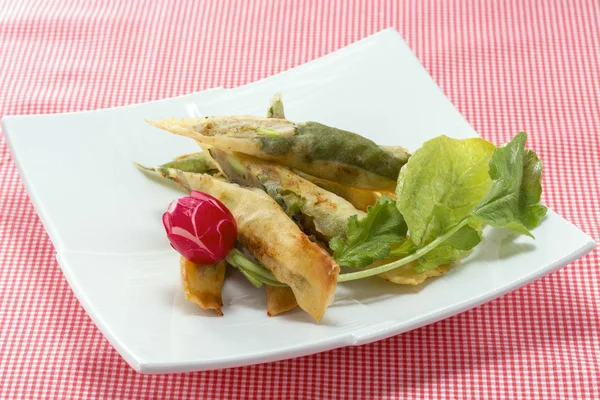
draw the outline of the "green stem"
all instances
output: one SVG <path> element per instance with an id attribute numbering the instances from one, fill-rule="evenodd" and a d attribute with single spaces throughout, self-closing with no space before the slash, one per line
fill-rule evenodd
<path id="1" fill-rule="evenodd" d="M 408 256 L 390 263 L 373 268 L 364 270 L 358 272 L 342 274 L 338 276 L 338 282 L 342 282 L 355 280 L 377 275 L 387 272 L 407 264 L 418 259 L 436 247 L 441 243 L 450 237 L 468 223 L 468 219 L 464 219 L 452 229 L 436 239 L 424 247 L 418 250 L 414 253 Z"/>
<path id="2" fill-rule="evenodd" d="M 259 279 L 264 283 L 273 286 L 279 286 L 283 287 L 287 285 L 277 281 L 271 272 L 266 269 L 260 265 L 253 262 L 244 256 L 240 251 L 236 249 L 232 249 L 228 255 L 226 259 L 230 264 L 237 268 L 242 269 L 248 271 L 258 279 Z"/>
<path id="3" fill-rule="evenodd" d="M 361 279 L 381 274 L 387 272 L 405 265 L 420 258 L 449 238 L 469 222 L 466 218 L 453 228 L 427 245 L 408 256 L 390 263 L 353 273 L 339 274 L 337 282 L 343 282 Z M 250 273 L 257 279 L 268 285 L 283 287 L 289 286 L 276 280 L 276 279 L 270 271 L 260 265 L 253 262 L 247 258 L 238 249 L 233 249 L 227 257 L 227 261 L 235 267 Z"/>
<path id="4" fill-rule="evenodd" d="M 256 133 L 259 135 L 261 135 L 274 138 L 275 137 L 280 137 L 281 135 L 281 133 L 279 131 L 267 128 L 263 128 L 259 127 L 257 128 L 256 129 Z"/>
<path id="5" fill-rule="evenodd" d="M 152 172 L 156 172 L 154 168 L 152 167 L 147 167 L 143 165 L 136 162 L 133 163 L 139 168 L 145 171 Z"/>

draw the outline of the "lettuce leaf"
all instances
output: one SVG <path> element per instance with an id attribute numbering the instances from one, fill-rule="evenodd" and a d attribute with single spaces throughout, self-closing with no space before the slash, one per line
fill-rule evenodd
<path id="1" fill-rule="evenodd" d="M 345 266 L 362 268 L 372 264 L 375 260 L 379 260 L 387 257 L 391 250 L 391 245 L 400 243 L 405 240 L 407 229 L 406 223 L 390 197 L 383 195 L 374 206 L 368 208 L 367 216 L 360 220 L 355 216 L 350 217 L 348 223 L 348 232 L 347 237 L 338 236 L 331 239 L 329 243 L 330 247 L 334 252 L 333 256 L 337 263 Z"/>
<path id="2" fill-rule="evenodd" d="M 464 253 L 477 245 L 481 240 L 481 231 L 474 228 L 468 225 L 464 225 L 456 232 L 442 242 L 436 247 L 419 258 L 414 266 L 414 270 L 419 273 L 436 268 L 441 265 L 453 263 L 465 254 Z"/>
<path id="3" fill-rule="evenodd" d="M 398 208 L 406 220 L 411 241 L 415 244 L 416 249 L 426 246 L 462 221 L 480 201 L 489 189 L 492 182 L 488 170 L 488 165 L 495 148 L 491 143 L 479 138 L 461 140 L 440 136 L 425 143 L 409 160 L 400 173 L 396 192 Z M 464 252 L 480 242 L 480 234 L 471 226 L 464 226 L 436 248 L 418 260 L 415 269 L 420 272 L 454 261 Z"/>
<path id="4" fill-rule="evenodd" d="M 480 138 L 474 138 L 461 140 L 440 136 L 427 142 L 415 152 L 400 172 L 396 192 L 397 206 L 406 221 L 411 239 L 418 247 L 426 245 L 463 219 L 483 197 L 491 185 L 491 181 L 488 171 L 488 164 L 495 148 L 493 144 Z"/>
<path id="5" fill-rule="evenodd" d="M 491 187 L 484 197 L 471 212 L 472 216 L 482 222 L 495 227 L 503 227 L 533 237 L 530 230 L 536 227 L 547 212 L 547 208 L 539 204 L 541 195 L 541 177 L 542 165 L 536 154 L 532 151 L 523 149 L 528 135 L 521 131 L 512 141 L 495 151 L 490 162 L 489 174 L 493 181 Z"/>

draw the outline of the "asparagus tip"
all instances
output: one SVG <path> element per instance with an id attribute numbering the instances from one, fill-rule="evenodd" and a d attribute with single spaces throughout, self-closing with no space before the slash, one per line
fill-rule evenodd
<path id="1" fill-rule="evenodd" d="M 134 162 L 134 166 L 135 165 L 140 169 L 144 171 L 152 172 L 156 172 L 154 167 L 148 167 L 141 164 L 137 162 Z"/>

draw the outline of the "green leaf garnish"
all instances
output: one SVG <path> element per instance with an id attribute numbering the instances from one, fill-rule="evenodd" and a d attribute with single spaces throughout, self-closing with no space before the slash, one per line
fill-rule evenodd
<path id="1" fill-rule="evenodd" d="M 408 238 L 398 247 L 394 248 L 389 252 L 388 258 L 402 258 L 407 256 L 415 252 L 416 251 L 416 247 L 414 243 Z"/>
<path id="2" fill-rule="evenodd" d="M 334 258 L 338 264 L 353 267 L 365 267 L 377 260 L 386 258 L 392 249 L 389 245 L 402 242 L 406 236 L 407 226 L 402 216 L 396 207 L 394 202 L 389 196 L 382 196 L 375 205 L 368 208 L 367 216 L 359 221 L 356 215 L 348 219 L 348 232 L 347 237 L 338 236 L 331 239 L 329 244 L 334 253 Z"/>
<path id="3" fill-rule="evenodd" d="M 409 160 L 400 173 L 396 190 L 398 208 L 406 220 L 410 234 L 410 239 L 415 245 L 416 249 L 422 248 L 454 227 L 464 219 L 485 194 L 491 185 L 491 181 L 488 171 L 489 161 L 495 149 L 494 145 L 480 138 L 474 138 L 461 140 L 440 136 L 425 143 Z M 414 269 L 419 272 L 452 262 L 459 258 L 464 250 L 471 248 L 480 242 L 480 236 L 472 227 L 464 226 L 427 255 L 420 258 Z"/>
<path id="4" fill-rule="evenodd" d="M 363 271 L 340 275 L 338 281 L 348 281 L 384 273 L 417 260 L 415 272 L 422 272 L 440 265 L 453 262 L 481 241 L 480 231 L 483 224 L 506 228 L 532 236 L 530 230 L 537 226 L 546 212 L 547 208 L 539 203 L 541 191 L 541 163 L 534 152 L 524 149 L 527 134 L 519 133 L 512 141 L 490 153 L 488 143 L 480 139 L 468 139 L 461 141 L 442 137 L 431 140 L 415 153 L 401 172 L 396 193 L 398 198 L 397 203 L 408 225 L 409 238 L 398 248 L 393 250 L 389 255 L 403 257 L 393 262 Z M 481 176 L 484 169 L 490 179 Z M 481 162 L 487 158 L 487 169 Z"/>
<path id="5" fill-rule="evenodd" d="M 491 159 L 489 173 L 493 181 L 489 190 L 481 201 L 471 212 L 472 216 L 485 223 L 495 227 L 503 227 L 533 237 L 530 230 L 537 226 L 546 213 L 548 209 L 539 203 L 541 194 L 541 177 L 542 165 L 536 154 L 532 151 L 524 149 L 527 135 L 522 131 L 509 143 L 495 151 Z"/>
<path id="6" fill-rule="evenodd" d="M 411 239 L 418 248 L 426 245 L 462 220 L 481 199 L 490 187 L 491 181 L 488 171 L 488 164 L 495 148 L 494 145 L 480 138 L 475 138 L 460 140 L 441 136 L 426 142 L 409 160 L 400 173 L 396 190 L 397 206 L 407 223 Z"/>
<path id="7" fill-rule="evenodd" d="M 415 264 L 414 269 L 418 274 L 427 270 L 436 268 L 441 265 L 452 263 L 461 257 L 464 253 L 477 245 L 481 240 L 481 232 L 468 225 L 464 225 L 457 231 L 441 243 L 435 248 L 418 259 L 418 263 Z"/>
<path id="8" fill-rule="evenodd" d="M 466 219 L 465 219 L 447 233 L 439 237 L 424 247 L 417 250 L 413 253 L 396 261 L 373 268 L 352 273 L 341 274 L 338 278 L 338 282 L 348 281 L 365 278 L 387 272 L 417 260 L 424 256 L 453 235 L 468 223 Z"/>

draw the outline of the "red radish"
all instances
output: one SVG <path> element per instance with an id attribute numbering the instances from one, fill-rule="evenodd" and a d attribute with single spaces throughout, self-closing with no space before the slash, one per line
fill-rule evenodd
<path id="1" fill-rule="evenodd" d="M 197 264 L 208 265 L 213 264 L 225 258 L 234 246 L 237 235 L 237 224 L 231 212 L 217 199 L 207 194 L 196 191 L 191 191 L 190 195 L 174 200 L 169 206 L 168 210 L 163 216 L 163 221 L 171 246 L 187 259 Z"/>

